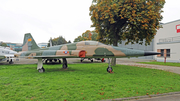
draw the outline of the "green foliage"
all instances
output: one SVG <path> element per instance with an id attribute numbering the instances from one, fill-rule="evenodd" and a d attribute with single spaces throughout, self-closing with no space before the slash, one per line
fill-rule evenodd
<path id="1" fill-rule="evenodd" d="M 7 44 L 5 43 L 0 43 L 0 46 L 7 47 Z"/>
<path id="2" fill-rule="evenodd" d="M 90 8 L 90 13 L 91 19 L 93 23 L 92 27 L 95 27 L 96 31 L 98 34 L 98 40 L 104 43 L 107 43 L 112 44 L 116 46 L 119 41 L 121 43 L 122 40 L 127 40 L 126 44 L 130 43 L 128 42 L 134 43 L 138 43 L 142 44 L 143 43 L 143 39 L 145 39 L 145 45 L 149 44 L 156 34 L 157 30 L 162 26 L 160 26 L 160 22 L 162 19 L 161 12 L 163 12 L 161 9 L 163 8 L 165 1 L 166 0 L 93 0 L 92 4 Z"/>
<path id="3" fill-rule="evenodd" d="M 110 74 L 106 72 L 106 68 L 109 65 L 105 63 L 95 63 L 93 64 L 69 64 L 68 70 L 61 69 L 62 65 L 46 65 L 42 66 L 47 70 L 43 73 L 38 73 L 36 67 L 38 65 L 0 65 L 0 101 L 20 101 L 27 100 L 40 101 L 44 100 L 53 101 L 81 101 L 79 100 L 93 101 L 105 99 L 111 99 L 138 96 L 165 93 L 179 91 L 180 89 L 180 76 L 177 74 L 160 70 L 151 69 L 147 68 L 134 67 L 130 66 L 118 65 L 113 67 L 114 73 Z"/>
<path id="4" fill-rule="evenodd" d="M 50 42 L 52 42 L 52 46 L 64 44 L 66 44 L 68 42 L 65 40 L 66 39 L 61 36 L 58 37 L 53 39 L 51 37 L 48 44 L 48 48 L 50 46 Z"/>
<path id="5" fill-rule="evenodd" d="M 85 41 L 86 40 L 90 40 L 97 41 L 97 36 L 98 36 L 96 32 L 94 31 L 87 30 L 87 31 L 82 34 L 82 36 L 77 36 L 79 37 L 75 38 L 74 42 Z"/>
<path id="6" fill-rule="evenodd" d="M 152 61 L 154 62 L 137 62 L 139 63 L 150 64 L 159 65 L 172 66 L 180 67 L 180 63 L 176 63 L 166 62 L 167 63 L 162 62 L 158 62 Z"/>
<path id="7" fill-rule="evenodd" d="M 67 43 L 71 43 L 70 39 Z"/>

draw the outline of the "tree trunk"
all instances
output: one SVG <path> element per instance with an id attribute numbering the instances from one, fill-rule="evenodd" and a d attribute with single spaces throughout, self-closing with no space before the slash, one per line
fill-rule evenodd
<path id="1" fill-rule="evenodd" d="M 116 64 L 116 58 L 112 58 L 111 61 L 111 66 L 115 66 Z M 118 43 L 117 39 L 113 42 L 113 46 L 117 46 L 117 41 Z"/>

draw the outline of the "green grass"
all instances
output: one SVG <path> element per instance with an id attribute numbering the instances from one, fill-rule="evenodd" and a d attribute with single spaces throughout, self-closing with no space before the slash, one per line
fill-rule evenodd
<path id="1" fill-rule="evenodd" d="M 75 101 L 84 100 L 88 101 L 92 100 L 111 99 L 128 97 L 154 94 L 165 93 L 171 92 L 180 91 L 180 75 L 173 73 L 160 70 L 128 66 L 121 65 L 113 66 L 114 73 L 112 74 L 106 72 L 106 67 L 107 69 L 108 64 L 104 63 L 92 63 L 87 64 L 69 64 L 69 69 L 65 70 L 61 69 L 62 65 L 43 65 L 47 72 L 43 73 L 39 73 L 36 69 L 36 65 L 0 65 L 0 101 L 7 101 L 14 100 L 18 101 L 29 100 L 37 101 L 41 100 L 60 101 Z"/>
<path id="2" fill-rule="evenodd" d="M 173 63 L 169 62 L 163 63 L 165 62 L 158 62 L 154 61 L 152 62 L 139 62 L 137 63 L 150 64 L 159 65 L 172 66 L 180 67 L 180 63 Z"/>

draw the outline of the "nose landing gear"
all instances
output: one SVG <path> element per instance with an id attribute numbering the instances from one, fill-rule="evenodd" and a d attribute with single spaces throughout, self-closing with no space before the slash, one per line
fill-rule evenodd
<path id="1" fill-rule="evenodd" d="M 107 72 L 110 73 L 114 73 L 112 67 L 110 65 L 110 59 L 108 57 L 108 65 L 109 65 L 107 69 Z"/>

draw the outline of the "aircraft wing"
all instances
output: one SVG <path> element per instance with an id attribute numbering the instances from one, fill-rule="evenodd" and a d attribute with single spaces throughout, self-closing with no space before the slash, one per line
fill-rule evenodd
<path id="1" fill-rule="evenodd" d="M 38 58 L 48 59 L 49 57 L 49 59 L 52 58 L 84 58 L 86 53 L 86 51 L 82 50 L 65 50 L 51 51 L 45 50 L 43 51 L 34 51 L 22 52 L 21 54 L 21 52 L 17 54 L 15 54 L 15 57 L 26 58 L 30 59 L 33 58 L 37 59 Z"/>

